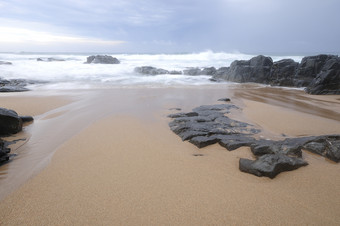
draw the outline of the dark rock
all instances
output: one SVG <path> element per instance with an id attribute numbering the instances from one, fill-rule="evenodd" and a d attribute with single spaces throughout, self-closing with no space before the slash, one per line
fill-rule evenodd
<path id="1" fill-rule="evenodd" d="M 22 79 L 18 79 L 6 80 L 0 79 L 0 92 L 21 92 L 30 90 L 24 87 L 28 84 L 29 84 L 28 81 Z"/>
<path id="2" fill-rule="evenodd" d="M 237 60 L 231 63 L 230 68 L 224 72 L 221 76 L 215 75 L 215 77 L 218 77 L 228 81 L 243 83 L 250 82 L 263 83 L 267 84 L 270 76 L 270 73 L 273 62 L 271 58 L 260 55 L 249 60 Z"/>
<path id="3" fill-rule="evenodd" d="M 267 154 L 260 157 L 256 160 L 252 160 L 241 158 L 239 161 L 239 167 L 240 171 L 248 173 L 253 174 L 260 177 L 265 176 L 271 178 L 273 178 L 281 172 L 294 170 L 304 166 L 308 165 L 308 163 L 300 158 L 292 157 L 282 154 Z"/>
<path id="4" fill-rule="evenodd" d="M 218 99 L 218 101 L 230 102 L 232 100 L 229 98 L 222 98 Z"/>
<path id="5" fill-rule="evenodd" d="M 10 148 L 7 147 L 7 143 L 4 141 L 0 139 L 0 165 L 4 163 L 5 162 L 9 161 L 9 160 L 11 156 L 9 153 L 10 153 Z"/>
<path id="6" fill-rule="evenodd" d="M 306 89 L 306 92 L 312 94 L 340 94 L 340 59 L 339 57 L 335 58 L 335 57 L 326 61 L 320 72 L 311 82 Z"/>
<path id="7" fill-rule="evenodd" d="M 155 75 L 166 74 L 170 74 L 170 72 L 166 70 L 162 69 L 149 66 L 143 66 L 141 67 L 137 67 L 133 70 L 136 72 L 141 74 L 150 75 Z"/>
<path id="8" fill-rule="evenodd" d="M 12 65 L 12 63 L 10 62 L 4 61 L 0 61 L 0 65 Z"/>
<path id="9" fill-rule="evenodd" d="M 246 172 L 259 176 L 266 176 L 272 178 L 281 172 L 296 169 L 307 164 L 302 158 L 302 149 L 304 149 L 328 158 L 336 162 L 340 162 L 340 135 L 331 135 L 289 138 L 282 140 L 267 140 L 263 139 L 259 140 L 255 139 L 254 135 L 262 131 L 260 129 L 247 123 L 234 120 L 226 116 L 232 109 L 240 109 L 236 106 L 231 104 L 220 104 L 218 105 L 205 105 L 195 108 L 190 113 L 180 113 L 169 115 L 173 119 L 169 124 L 171 130 L 180 137 L 183 141 L 187 140 L 199 148 L 202 148 L 212 144 L 218 143 L 230 151 L 237 149 L 243 146 L 250 147 L 251 151 L 258 159 L 254 161 L 245 159 L 240 159 L 240 170 Z"/>
<path id="10" fill-rule="evenodd" d="M 328 70 L 329 68 L 327 69 L 328 65 L 327 61 L 338 61 L 339 59 L 337 56 L 333 55 L 327 55 L 323 54 L 321 55 L 304 57 L 298 67 L 297 72 L 295 76 L 294 86 L 300 87 L 304 87 L 309 85 L 312 81 L 322 70 Z M 326 68 L 323 67 L 327 64 Z"/>
<path id="11" fill-rule="evenodd" d="M 218 137 L 214 136 L 195 136 L 191 138 L 189 142 L 193 144 L 199 148 L 202 148 L 219 142 L 220 139 Z"/>
<path id="12" fill-rule="evenodd" d="M 236 105 L 226 104 L 221 104 L 219 105 L 204 105 L 197 108 L 193 109 L 193 112 L 187 113 L 179 113 L 170 115 L 174 120 L 168 124 L 172 131 L 182 138 L 182 140 L 188 140 L 197 146 L 202 147 L 207 145 L 212 142 L 213 143 L 218 143 L 221 139 L 220 135 L 228 135 L 239 134 L 241 135 L 258 133 L 259 130 L 254 129 L 252 125 L 242 122 L 231 119 L 226 116 L 230 109 L 237 109 Z"/>
<path id="13" fill-rule="evenodd" d="M 22 129 L 22 120 L 15 111 L 3 108 L 0 108 L 0 135 L 4 135 L 13 134 L 20 132 Z"/>
<path id="14" fill-rule="evenodd" d="M 202 70 L 199 68 L 189 68 L 183 71 L 184 76 L 185 75 L 188 75 L 193 76 L 202 75 Z"/>
<path id="15" fill-rule="evenodd" d="M 339 162 L 340 160 L 340 135 L 335 135 L 333 136 L 323 136 L 317 137 L 311 141 L 307 142 L 303 145 L 303 149 L 307 150 L 316 154 L 318 154 L 327 158 L 335 162 Z"/>
<path id="16" fill-rule="evenodd" d="M 216 71 L 215 67 L 209 67 L 207 68 L 203 68 L 202 72 L 201 70 L 201 75 L 210 75 L 210 76 L 215 74 L 216 72 Z"/>
<path id="17" fill-rule="evenodd" d="M 183 109 L 179 108 L 171 108 L 168 110 L 174 110 L 179 111 Z"/>
<path id="18" fill-rule="evenodd" d="M 294 86 L 294 84 L 293 80 L 297 70 L 299 63 L 298 63 L 291 59 L 284 59 L 273 63 L 273 65 L 271 69 L 269 80 L 270 85 L 281 86 Z"/>
<path id="19" fill-rule="evenodd" d="M 35 120 L 34 119 L 32 116 L 19 116 L 21 119 L 23 123 L 31 122 Z"/>
<path id="20" fill-rule="evenodd" d="M 220 138 L 219 143 L 222 147 L 226 148 L 228 151 L 232 151 L 237 149 L 243 146 L 249 147 L 254 143 L 256 142 L 255 138 L 252 137 L 248 135 L 243 135 L 245 136 L 239 135 L 230 135 L 228 136 L 224 136 Z M 254 135 L 256 133 L 255 131 Z"/>
<path id="21" fill-rule="evenodd" d="M 198 113 L 194 112 L 190 112 L 188 113 L 181 113 L 171 114 L 167 116 L 170 118 L 174 118 L 185 117 L 189 117 L 198 116 Z"/>
<path id="22" fill-rule="evenodd" d="M 219 77 L 223 77 L 227 75 L 229 71 L 230 67 L 222 67 L 216 70 L 218 71 L 215 72 L 215 76 Z"/>
<path id="23" fill-rule="evenodd" d="M 94 64 L 118 64 L 121 62 L 118 59 L 111 56 L 105 55 L 98 55 L 94 56 L 95 55 L 87 57 L 87 61 L 85 63 L 89 64 L 93 63 Z"/>
<path id="24" fill-rule="evenodd" d="M 180 75 L 183 73 L 180 71 L 173 70 L 168 72 L 170 73 L 168 74 L 175 75 Z"/>

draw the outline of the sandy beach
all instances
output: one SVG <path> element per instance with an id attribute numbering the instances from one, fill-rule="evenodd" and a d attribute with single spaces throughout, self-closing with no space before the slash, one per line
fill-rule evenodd
<path id="1" fill-rule="evenodd" d="M 264 131 L 258 135 L 274 139 L 281 136 L 294 137 L 310 135 L 340 134 L 340 96 L 315 96 L 306 94 L 301 90 L 267 87 L 248 84 L 178 88 L 126 88 L 74 90 L 64 91 L 35 91 L 1 94 L 0 99 L 1 107 L 14 109 L 21 115 L 33 115 L 36 121 L 26 126 L 22 132 L 8 139 L 26 138 L 25 142 L 18 142 L 13 153 L 19 154 L 13 161 L 0 167 L 0 225 L 340 225 L 340 165 L 304 150 L 303 157 L 310 164 L 295 171 L 281 173 L 275 179 L 263 178 L 241 172 L 238 168 L 239 158 L 253 158 L 249 148 L 243 147 L 231 152 L 216 144 L 200 149 L 188 142 L 184 142 L 169 129 L 167 115 L 176 112 L 173 108 L 181 108 L 184 112 L 201 105 L 218 103 L 218 98 L 229 97 L 232 102 L 243 109 L 232 112 L 229 117 L 259 126 Z"/>

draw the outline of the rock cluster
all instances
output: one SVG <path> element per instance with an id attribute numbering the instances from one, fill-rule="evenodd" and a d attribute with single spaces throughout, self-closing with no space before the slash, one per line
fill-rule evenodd
<path id="1" fill-rule="evenodd" d="M 306 87 L 306 91 L 311 94 L 340 94 L 340 57 L 333 55 L 321 55 L 304 57 L 300 64 L 290 59 L 286 59 L 275 62 L 273 62 L 271 58 L 260 55 L 249 60 L 235 61 L 221 73 L 213 75 L 213 80 L 223 80 L 242 83 L 247 82 L 252 82 L 277 86 Z"/>
<path id="2" fill-rule="evenodd" d="M 31 122 L 34 120 L 33 117 L 29 116 L 19 116 L 15 111 L 3 108 L 0 108 L 0 135 L 9 135 L 17 133 L 21 131 L 22 129 L 23 123 L 27 122 Z M 10 154 L 10 148 L 8 148 L 8 145 L 12 143 L 11 142 L 7 142 L 1 139 L 0 140 L 0 164 L 2 164 L 10 159 L 13 155 Z"/>
<path id="3" fill-rule="evenodd" d="M 325 157 L 335 162 L 340 162 L 340 135 L 314 136 L 309 137 L 289 138 L 277 141 L 264 139 L 255 139 L 254 135 L 260 132 L 260 129 L 247 123 L 234 120 L 226 116 L 232 109 L 238 109 L 237 106 L 230 104 L 222 104 L 218 105 L 206 105 L 198 107 L 187 113 L 181 112 L 167 116 L 173 119 L 169 124 L 171 130 L 180 137 L 183 141 L 187 140 L 191 143 L 200 148 L 217 143 L 231 151 L 243 146 L 250 147 L 252 152 L 256 157 L 256 160 L 240 159 L 239 164 L 239 168 L 241 171 L 253 174 L 257 176 L 265 176 L 273 178 L 281 172 L 293 170 L 305 165 L 309 164 L 302 159 L 302 149 L 312 152 Z"/>
<path id="4" fill-rule="evenodd" d="M 150 66 L 136 67 L 135 72 L 143 74 L 153 75 L 162 74 L 181 74 L 193 76 L 202 75 L 211 76 L 211 81 L 228 81 L 242 83 L 247 83 L 249 82 L 265 84 L 276 86 L 299 87 L 306 87 L 306 91 L 311 94 L 340 94 L 340 57 L 333 55 L 321 55 L 304 57 L 299 64 L 291 59 L 284 59 L 279 61 L 273 62 L 272 58 L 260 55 L 247 60 L 237 60 L 231 63 L 230 67 L 222 67 L 217 69 L 213 67 L 200 68 L 194 67 L 185 69 L 185 70 L 172 72 L 164 69 L 151 67 Z"/>
<path id="5" fill-rule="evenodd" d="M 118 64 L 121 62 L 118 59 L 111 56 L 105 55 L 94 55 L 87 57 L 87 61 L 84 63 L 89 64 Z"/>

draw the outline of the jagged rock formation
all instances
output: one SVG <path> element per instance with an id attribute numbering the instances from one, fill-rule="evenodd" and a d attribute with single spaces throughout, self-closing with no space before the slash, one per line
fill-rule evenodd
<path id="1" fill-rule="evenodd" d="M 231 63 L 230 67 L 222 67 L 217 69 L 213 67 L 200 68 L 196 67 L 188 68 L 181 72 L 177 71 L 172 73 L 177 74 L 182 74 L 192 76 L 204 75 L 211 76 L 211 81 L 217 82 L 222 81 L 228 81 L 242 83 L 247 83 L 249 82 L 265 84 L 276 86 L 299 87 L 307 87 L 306 92 L 313 94 L 340 94 L 340 57 L 333 55 L 321 55 L 304 57 L 300 64 L 291 59 L 285 59 L 275 62 L 271 59 L 273 58 L 260 55 L 247 60 L 237 60 Z M 144 66 L 142 67 L 136 67 L 135 72 L 148 75 L 173 74 L 167 70 L 148 66 Z"/>
<path id="2" fill-rule="evenodd" d="M 253 174 L 257 176 L 265 176 L 273 178 L 281 172 L 293 170 L 309 164 L 302 159 L 302 150 L 306 150 L 323 156 L 335 162 L 340 162 L 340 135 L 331 135 L 291 138 L 287 138 L 279 141 L 263 139 L 255 139 L 254 135 L 260 132 L 260 129 L 247 123 L 234 120 L 226 116 L 232 109 L 240 109 L 236 106 L 231 104 L 222 104 L 218 105 L 206 105 L 198 107 L 187 113 L 181 112 L 167 116 L 173 119 L 169 124 L 171 130 L 180 137 L 183 141 L 187 140 L 199 148 L 218 143 L 227 150 L 232 151 L 240 147 L 245 146 L 250 147 L 252 152 L 256 156 L 256 160 L 240 159 L 239 166 L 241 171 Z"/>

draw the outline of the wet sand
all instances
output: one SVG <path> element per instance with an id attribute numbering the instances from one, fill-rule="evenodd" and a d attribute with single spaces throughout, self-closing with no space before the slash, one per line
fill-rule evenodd
<path id="1" fill-rule="evenodd" d="M 233 103 L 243 107 L 243 111 L 234 111 L 232 117 L 245 120 L 262 126 L 265 131 L 264 135 L 274 136 L 284 133 L 290 136 L 329 134 L 335 132 L 340 133 L 339 101 L 336 96 L 321 97 L 305 95 L 301 91 L 261 88 L 254 86 L 235 86 L 228 89 L 224 87 L 144 89 L 125 89 L 74 91 L 67 94 L 52 96 L 56 100 L 60 99 L 65 102 L 54 102 L 49 108 L 35 109 L 37 113 L 34 123 L 25 128 L 24 133 L 30 134 L 28 142 L 20 148 L 18 158 L 5 166 L 10 169 L 1 168 L 0 187 L 4 195 L 0 203 L 0 225 L 197 225 L 338 225 L 340 221 L 340 190 L 339 165 L 326 160 L 319 156 L 305 152 L 303 156 L 310 164 L 295 171 L 279 174 L 275 179 L 261 178 L 240 172 L 238 168 L 239 157 L 253 158 L 247 147 L 230 152 L 218 145 L 213 145 L 200 150 L 188 142 L 184 142 L 168 128 L 166 115 L 175 111 L 169 108 L 181 107 L 186 112 L 199 105 L 219 103 L 215 100 L 224 97 L 230 97 Z M 22 182 L 12 187 L 13 192 L 4 192 L 4 184 L 18 180 Z M 28 93 L 17 96 L 34 101 L 40 95 L 32 95 Z M 25 175 L 17 176 L 11 180 L 7 179 L 19 171 L 26 171 Z M 23 168 L 33 166 L 34 172 Z M 10 97 L 0 97 L 0 102 Z M 290 102 L 295 99 L 297 105 Z M 192 154 L 204 154 L 196 157 Z M 20 114 L 27 114 L 24 109 Z M 16 110 L 15 101 L 12 108 Z"/>

